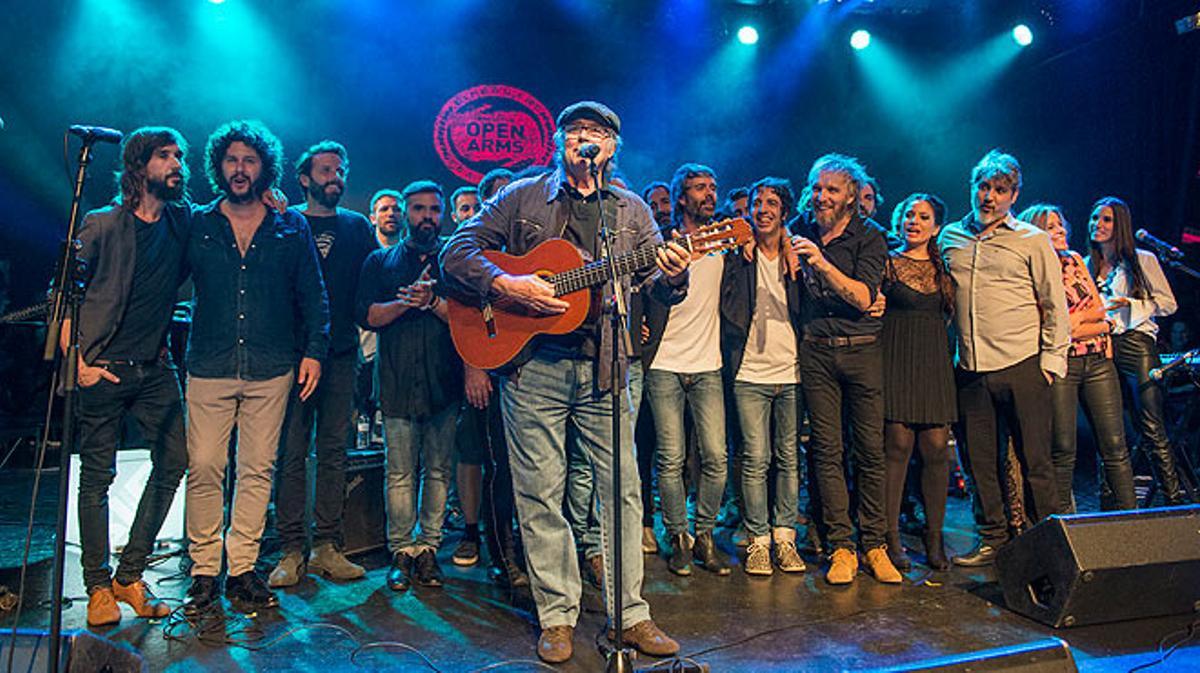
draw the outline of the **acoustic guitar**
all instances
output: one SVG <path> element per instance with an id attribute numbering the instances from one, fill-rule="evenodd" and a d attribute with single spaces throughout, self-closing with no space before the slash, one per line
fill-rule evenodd
<path id="1" fill-rule="evenodd" d="M 479 369 L 497 369 L 516 357 L 532 338 L 540 334 L 559 335 L 570 333 L 582 324 L 591 309 L 591 288 L 604 284 L 608 279 L 607 260 L 601 259 L 585 264 L 578 248 L 564 239 L 550 239 L 536 246 L 526 254 L 518 256 L 498 251 L 484 251 L 484 256 L 507 273 L 514 275 L 536 274 L 554 286 L 555 296 L 571 305 L 564 313 L 551 315 L 537 313 L 511 298 L 501 297 L 490 300 L 465 301 L 461 298 L 448 297 L 448 322 L 455 347 L 465 362 Z M 692 259 L 744 245 L 752 239 L 752 229 L 745 219 L 729 218 L 703 226 L 693 233 L 673 240 L 690 252 Z M 657 249 L 667 244 L 649 245 L 617 256 L 613 260 L 619 275 L 626 275 L 655 266 Z"/>

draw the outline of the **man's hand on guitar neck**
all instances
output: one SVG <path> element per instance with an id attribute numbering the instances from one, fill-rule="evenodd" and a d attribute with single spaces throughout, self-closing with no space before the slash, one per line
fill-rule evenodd
<path id="1" fill-rule="evenodd" d="M 516 275 L 504 274 L 494 279 L 492 286 L 497 292 L 504 296 L 512 299 L 537 312 L 545 314 L 562 314 L 570 307 L 569 303 L 555 296 L 553 285 L 536 275 Z"/>
<path id="2" fill-rule="evenodd" d="M 656 252 L 656 262 L 658 267 L 668 279 L 674 282 L 687 269 L 691 257 L 688 251 L 679 244 L 673 241 L 669 241 L 666 246 L 659 248 Z M 679 237 L 677 230 L 674 236 Z"/>

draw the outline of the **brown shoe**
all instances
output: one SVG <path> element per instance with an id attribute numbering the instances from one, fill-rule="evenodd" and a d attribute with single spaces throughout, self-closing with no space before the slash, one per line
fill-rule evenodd
<path id="1" fill-rule="evenodd" d="M 840 548 L 833 551 L 831 566 L 826 575 L 826 582 L 833 585 L 850 584 L 854 579 L 858 569 L 858 561 L 856 553 L 852 549 Z"/>
<path id="2" fill-rule="evenodd" d="M 867 551 L 865 557 L 866 566 L 868 570 L 879 582 L 891 584 L 900 584 L 904 578 L 894 565 L 889 557 L 887 547 L 884 545 Z"/>
<path id="3" fill-rule="evenodd" d="M 118 623 L 122 616 L 112 588 L 105 586 L 93 590 L 89 596 L 87 612 L 87 625 L 92 626 L 104 626 Z"/>
<path id="4" fill-rule="evenodd" d="M 132 607 L 137 616 L 145 618 L 163 618 L 169 615 L 171 611 L 168 605 L 159 599 L 153 594 L 144 580 L 138 580 L 128 586 L 114 580 L 113 585 L 113 594 L 115 599 Z"/>
<path id="5" fill-rule="evenodd" d="M 623 631 L 622 644 L 631 646 L 640 652 L 649 656 L 658 657 L 671 656 L 677 654 L 680 648 L 678 643 L 667 635 L 652 620 L 646 619 Z M 615 640 L 615 632 L 610 628 L 608 634 L 610 640 Z"/>
<path id="6" fill-rule="evenodd" d="M 573 626 L 560 625 L 544 628 L 538 642 L 538 656 L 544 662 L 553 664 L 565 662 L 570 659 L 573 654 Z"/>

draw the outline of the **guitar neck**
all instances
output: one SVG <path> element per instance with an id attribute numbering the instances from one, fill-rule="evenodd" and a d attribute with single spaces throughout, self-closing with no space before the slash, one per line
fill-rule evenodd
<path id="1" fill-rule="evenodd" d="M 0 323 L 24 322 L 32 318 L 39 317 L 44 318 L 50 309 L 50 302 L 46 301 L 41 303 L 0 316 Z"/>
<path id="2" fill-rule="evenodd" d="M 556 296 L 560 296 L 605 283 L 609 278 L 608 259 L 600 259 L 578 268 L 556 274 L 546 279 L 554 285 Z M 622 276 L 640 271 L 655 264 L 657 250 L 666 245 L 664 244 L 650 245 L 615 256 L 613 260 L 617 273 Z"/>

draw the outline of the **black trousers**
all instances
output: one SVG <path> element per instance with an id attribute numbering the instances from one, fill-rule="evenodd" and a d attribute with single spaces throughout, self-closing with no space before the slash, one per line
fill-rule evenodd
<path id="1" fill-rule="evenodd" d="M 1056 489 L 1059 502 L 1057 512 L 1074 514 L 1073 479 L 1077 450 L 1077 414 L 1081 403 L 1099 450 L 1106 485 L 1111 493 L 1111 505 L 1118 509 L 1134 509 L 1136 504 L 1131 463 L 1125 439 L 1122 400 L 1119 378 L 1113 361 L 1101 353 L 1069 357 L 1067 376 L 1054 382 L 1051 392 L 1053 399 L 1053 443 L 1051 448 L 1056 477 Z"/>
<path id="2" fill-rule="evenodd" d="M 991 372 L 956 371 L 958 398 L 965 450 L 959 454 L 964 457 L 975 488 L 975 518 L 982 544 L 1000 546 L 1008 541 L 1002 482 L 1007 451 L 1007 437 L 1011 434 L 1026 487 L 1026 510 L 1034 523 L 1058 511 L 1054 467 L 1051 457 L 1052 396 L 1036 355 L 1009 367 Z"/>
<path id="3" fill-rule="evenodd" d="M 480 517 L 482 522 L 491 565 L 498 568 L 504 568 L 504 560 L 510 560 L 519 567 L 523 566 L 522 557 L 514 531 L 515 505 L 512 476 L 499 402 L 499 393 L 494 389 L 488 399 L 487 407 L 481 410 L 465 403 L 460 413 L 456 430 L 456 441 L 473 443 L 477 447 L 471 451 L 479 456 L 483 471 L 483 488 Z"/>
<path id="4" fill-rule="evenodd" d="M 81 562 L 85 586 L 89 590 L 111 584 L 108 490 L 116 475 L 116 452 L 125 415 L 132 414 L 150 450 L 152 470 L 141 497 L 115 577 L 121 584 L 130 584 L 141 577 L 157 536 L 169 511 L 178 485 L 187 467 L 187 450 L 181 390 L 175 372 L 160 362 L 141 365 L 113 364 L 104 366 L 121 380 L 119 384 L 102 379 L 93 386 L 79 388 L 78 397 L 80 474 L 78 508 L 81 542 Z"/>
<path id="5" fill-rule="evenodd" d="M 1164 392 L 1161 384 L 1149 378 L 1150 369 L 1162 366 L 1155 339 L 1143 332 L 1129 331 L 1113 337 L 1114 349 L 1114 362 L 1122 380 L 1122 390 L 1130 408 L 1135 427 L 1141 436 L 1139 443 L 1149 454 L 1160 487 L 1168 504 L 1181 504 L 1186 502 L 1167 433 L 1164 412 Z"/>
<path id="6" fill-rule="evenodd" d="M 828 544 L 833 549 L 854 547 L 849 495 L 843 464 L 845 449 L 843 445 L 843 402 L 849 427 L 858 501 L 859 541 L 862 548 L 870 549 L 884 544 L 886 532 L 882 350 L 878 343 L 843 347 L 831 347 L 807 341 L 801 343 L 800 354 L 802 387 L 810 418 L 810 451 L 820 505 L 823 526 L 827 529 Z"/>
<path id="7" fill-rule="evenodd" d="M 297 387 L 290 395 L 281 433 L 275 501 L 276 524 L 283 552 L 304 552 L 306 542 L 307 476 L 307 463 L 315 434 L 316 480 L 313 503 L 312 546 L 329 543 L 341 546 L 342 540 L 342 521 L 345 499 L 346 454 L 350 446 L 358 368 L 357 353 L 330 357 L 323 365 L 318 387 L 306 402 L 299 399 Z"/>

